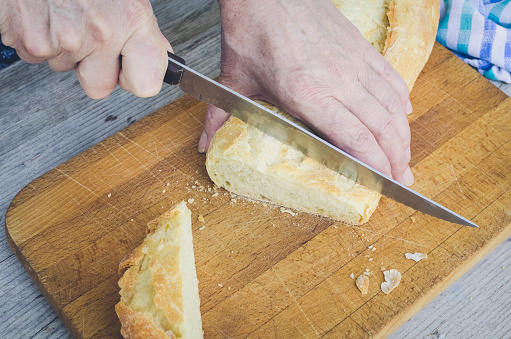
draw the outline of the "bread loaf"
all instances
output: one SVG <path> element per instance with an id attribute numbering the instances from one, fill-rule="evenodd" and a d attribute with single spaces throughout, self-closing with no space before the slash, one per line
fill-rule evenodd
<path id="1" fill-rule="evenodd" d="M 191 223 L 191 214 L 185 203 L 181 202 L 168 212 L 148 223 L 149 233 L 141 245 L 137 248 L 120 263 L 119 270 L 127 269 L 119 281 L 121 301 L 114 307 L 122 325 L 121 334 L 126 338 L 160 338 L 164 339 L 173 338 L 185 338 L 190 339 L 203 338 L 200 309 L 200 304 L 193 249 Z"/>
<path id="2" fill-rule="evenodd" d="M 251 126 L 234 117 L 230 117 L 228 121 L 218 130 L 212 140 L 207 154 L 206 167 L 210 177 L 216 185 L 238 194 L 321 215 L 353 224 L 361 224 L 367 221 L 378 205 L 380 195 L 331 170 Z M 439 15 L 439 0 L 333 0 L 334 5 L 358 28 L 364 36 L 391 64 L 401 75 L 411 91 L 415 81 L 430 55 L 435 39 Z M 265 104 L 271 109 L 282 114 L 278 108 Z"/>

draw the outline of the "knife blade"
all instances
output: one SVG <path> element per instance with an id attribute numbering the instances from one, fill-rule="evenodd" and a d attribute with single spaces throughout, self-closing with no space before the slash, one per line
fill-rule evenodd
<path id="1" fill-rule="evenodd" d="M 478 227 L 476 224 L 374 169 L 298 125 L 282 117 L 270 110 L 255 102 L 186 66 L 183 59 L 169 52 L 168 67 L 164 81 L 172 85 L 177 85 L 186 93 L 201 101 L 214 105 L 280 141 L 296 149 L 329 168 L 365 186 L 409 207 L 440 219 L 467 226 Z"/>

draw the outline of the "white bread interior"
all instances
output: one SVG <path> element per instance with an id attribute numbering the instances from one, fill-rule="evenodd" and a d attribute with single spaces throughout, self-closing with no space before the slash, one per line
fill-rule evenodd
<path id="1" fill-rule="evenodd" d="M 126 338 L 203 338 L 199 295 L 192 240 L 191 214 L 185 203 L 181 202 L 172 209 L 158 218 L 148 223 L 149 233 L 141 245 L 137 248 L 120 263 L 119 270 L 127 269 L 119 281 L 121 299 L 115 308 L 122 325 L 121 334 Z"/>

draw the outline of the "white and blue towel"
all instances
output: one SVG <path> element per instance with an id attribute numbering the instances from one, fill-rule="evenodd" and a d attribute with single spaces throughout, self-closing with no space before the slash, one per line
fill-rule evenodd
<path id="1" fill-rule="evenodd" d="M 436 40 L 451 50 L 466 63 L 474 67 L 487 78 L 511 83 L 511 0 L 441 0 L 440 21 Z"/>

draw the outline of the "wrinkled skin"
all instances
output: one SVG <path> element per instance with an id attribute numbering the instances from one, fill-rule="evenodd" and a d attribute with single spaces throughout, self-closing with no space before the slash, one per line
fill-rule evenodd
<path id="1" fill-rule="evenodd" d="M 330 142 L 380 171 L 407 185 L 413 183 L 413 176 L 408 166 L 410 158 L 410 133 L 406 114 L 411 112 L 407 86 L 397 73 L 346 18 L 327 0 L 303 1 L 261 0 L 255 1 L 219 0 L 222 18 L 222 52 L 220 82 L 250 98 L 264 100 L 274 104 L 308 124 Z M 153 96 L 160 91 L 167 64 L 166 51 L 173 50 L 158 28 L 149 0 L 1 0 L 0 33 L 5 44 L 15 48 L 22 59 L 33 64 L 47 60 L 50 67 L 57 71 L 74 70 L 86 94 L 92 98 L 99 99 L 108 96 L 117 84 L 122 88 L 141 97 Z M 207 150 L 212 137 L 229 115 L 218 108 L 208 106 L 205 130 L 199 142 L 199 152 Z"/>
<path id="2" fill-rule="evenodd" d="M 31 63 L 39 63 L 47 60 L 50 67 L 57 71 L 68 71 L 74 69 L 82 87 L 88 96 L 95 99 L 103 98 L 109 95 L 117 83 L 122 88 L 139 96 L 144 97 L 155 95 L 160 91 L 167 64 L 166 50 L 171 51 L 171 46 L 161 33 L 156 22 L 149 0 L 72 0 L 68 1 L 58 0 L 0 0 L 1 7 L 0 18 L 0 32 L 3 43 L 14 48 L 22 59 Z"/>

